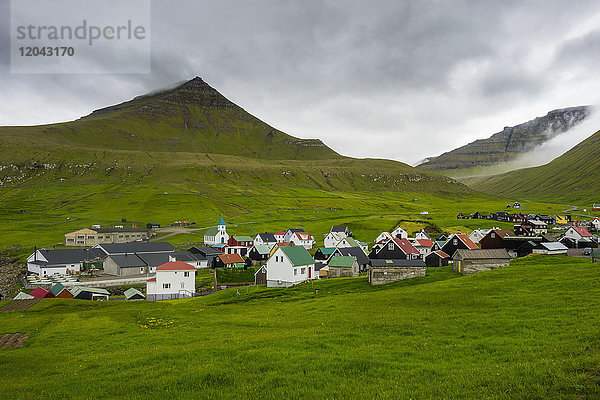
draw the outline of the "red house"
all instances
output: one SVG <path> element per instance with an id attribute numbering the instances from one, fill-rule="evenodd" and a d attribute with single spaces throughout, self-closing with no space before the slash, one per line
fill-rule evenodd
<path id="1" fill-rule="evenodd" d="M 41 287 L 37 287 L 37 288 L 30 292 L 29 295 L 39 299 L 47 298 L 51 298 L 55 296 L 48 290 Z"/>

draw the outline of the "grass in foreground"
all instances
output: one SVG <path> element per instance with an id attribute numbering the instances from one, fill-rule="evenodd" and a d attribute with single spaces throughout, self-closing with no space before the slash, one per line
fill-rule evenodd
<path id="1" fill-rule="evenodd" d="M 0 391 L 4 398 L 44 397 L 63 398 L 340 398 L 540 398 L 599 398 L 600 324 L 600 268 L 582 259 L 536 256 L 514 261 L 513 266 L 472 276 L 367 292 L 341 293 L 346 280 L 331 280 L 341 294 L 282 301 L 282 297 L 226 304 L 216 297 L 164 302 L 93 302 L 46 299 L 25 313 L 0 313 L 0 333 L 25 332 L 31 334 L 22 349 L 0 349 Z M 300 287 L 294 290 L 299 293 L 308 289 Z"/>

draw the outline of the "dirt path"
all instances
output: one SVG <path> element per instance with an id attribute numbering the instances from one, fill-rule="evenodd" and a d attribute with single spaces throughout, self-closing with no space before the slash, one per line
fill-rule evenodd
<path id="1" fill-rule="evenodd" d="M 39 302 L 42 299 L 32 299 L 28 300 L 15 300 L 6 305 L 0 309 L 0 312 L 15 312 L 24 311 L 30 308 Z"/>

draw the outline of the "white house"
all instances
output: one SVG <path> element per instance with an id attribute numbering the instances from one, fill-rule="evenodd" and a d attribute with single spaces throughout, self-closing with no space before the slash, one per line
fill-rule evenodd
<path id="1" fill-rule="evenodd" d="M 229 235 L 226 230 L 226 223 L 222 217 L 219 222 L 217 227 L 210 228 L 205 232 L 204 237 L 204 244 L 209 245 L 226 244 L 229 239 Z"/>
<path id="2" fill-rule="evenodd" d="M 600 231 L 600 219 L 596 217 L 595 219 L 590 222 L 591 226 L 597 231 Z"/>
<path id="3" fill-rule="evenodd" d="M 290 236 L 290 238 L 289 242 L 293 243 L 296 246 L 301 246 L 305 248 L 306 249 L 312 249 L 314 242 L 315 242 L 314 237 L 307 233 L 303 231 L 301 232 L 294 232 L 294 234 Z"/>
<path id="4" fill-rule="evenodd" d="M 567 230 L 564 234 L 564 236 L 569 238 L 575 241 L 579 241 L 580 240 L 585 239 L 589 240 L 593 238 L 592 234 L 586 229 L 582 227 L 573 226 L 568 229 Z"/>
<path id="5" fill-rule="evenodd" d="M 180 298 L 192 297 L 195 292 L 195 275 L 196 267 L 181 261 L 174 262 L 168 262 L 157 267 L 155 277 L 147 280 L 146 294 L 148 300 L 164 300 Z"/>
<path id="6" fill-rule="evenodd" d="M 391 232 L 392 237 L 397 238 L 408 238 L 408 234 L 406 230 L 399 226 Z"/>
<path id="7" fill-rule="evenodd" d="M 289 287 L 302 282 L 313 279 L 319 279 L 315 271 L 315 263 L 312 257 L 304 247 L 300 246 L 279 246 L 267 261 L 266 268 L 266 273 L 267 287 Z"/>
<path id="8" fill-rule="evenodd" d="M 383 232 L 375 239 L 375 243 L 381 243 L 386 242 L 394 238 L 389 232 Z"/>
<path id="9" fill-rule="evenodd" d="M 57 274 L 79 273 L 82 269 L 84 261 L 89 257 L 86 249 L 51 249 L 47 250 L 37 250 L 27 258 L 27 266 L 28 272 L 34 273 L 40 276 L 49 276 Z"/>
<path id="10" fill-rule="evenodd" d="M 253 244 L 254 246 L 259 245 L 273 245 L 277 243 L 278 243 L 278 241 L 274 233 L 268 233 L 264 232 L 266 233 L 259 233 L 254 239 Z"/>
<path id="11" fill-rule="evenodd" d="M 432 250 L 434 243 L 429 239 L 415 239 L 412 244 L 419 252 L 423 257 L 423 258 L 429 255 L 432 251 Z"/>
<path id="12" fill-rule="evenodd" d="M 173 262 L 176 261 L 181 261 L 189 264 L 193 266 L 197 269 L 203 269 L 208 268 L 208 259 L 200 254 L 192 253 L 188 251 L 184 251 L 180 252 L 174 252 L 169 255 L 169 261 Z"/>
<path id="13" fill-rule="evenodd" d="M 281 231 L 274 234 L 277 243 L 279 243 L 285 242 L 285 237 L 286 233 L 285 231 Z"/>
<path id="14" fill-rule="evenodd" d="M 469 235 L 469 239 L 475 243 L 479 243 L 482 238 L 486 236 L 489 232 L 491 230 L 487 229 L 476 229 L 470 234 Z M 496 228 L 494 229 L 498 229 L 500 228 Z"/>
<path id="15" fill-rule="evenodd" d="M 423 229 L 415 235 L 415 239 L 427 239 L 429 240 L 430 238 L 425 232 Z"/>
<path id="16" fill-rule="evenodd" d="M 324 247 L 336 247 L 336 244 L 340 242 L 340 241 L 348 236 L 345 232 L 330 232 L 325 235 L 324 240 Z"/>

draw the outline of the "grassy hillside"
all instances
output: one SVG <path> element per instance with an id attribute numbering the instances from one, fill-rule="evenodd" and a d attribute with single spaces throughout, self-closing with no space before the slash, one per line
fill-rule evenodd
<path id="1" fill-rule="evenodd" d="M 514 171 L 504 174 L 490 177 L 471 180 L 468 184 L 479 190 L 504 196 L 521 196 L 533 199 L 586 202 L 588 207 L 591 202 L 600 202 L 600 196 L 598 182 L 600 182 L 600 131 L 593 135 L 570 150 L 566 153 L 547 164 L 542 166 Z"/>
<path id="2" fill-rule="evenodd" d="M 324 281 L 317 295 L 308 285 L 279 291 L 275 298 L 261 298 L 229 304 L 223 296 L 238 297 L 237 289 L 202 298 L 164 302 L 93 302 L 46 299 L 25 313 L 0 313 L 0 333 L 25 332 L 31 335 L 22 349 L 0 349 L 0 391 L 6 399 L 31 397 L 74 398 L 368 398 L 483 398 L 498 399 L 599 398 L 600 326 L 600 280 L 597 267 L 582 259 L 537 256 L 514 261 L 510 267 L 477 275 L 407 286 L 395 285 L 370 292 L 364 277 Z"/>
<path id="3" fill-rule="evenodd" d="M 551 111 L 545 117 L 539 117 L 525 123 L 512 127 L 505 127 L 503 131 L 497 133 L 486 139 L 478 140 L 429 160 L 416 168 L 424 170 L 436 171 L 453 176 L 471 176 L 475 174 L 488 172 L 493 174 L 494 170 L 490 166 L 502 165 L 534 149 L 555 136 L 566 131 L 579 123 L 589 115 L 589 107 L 582 106 Z"/>

